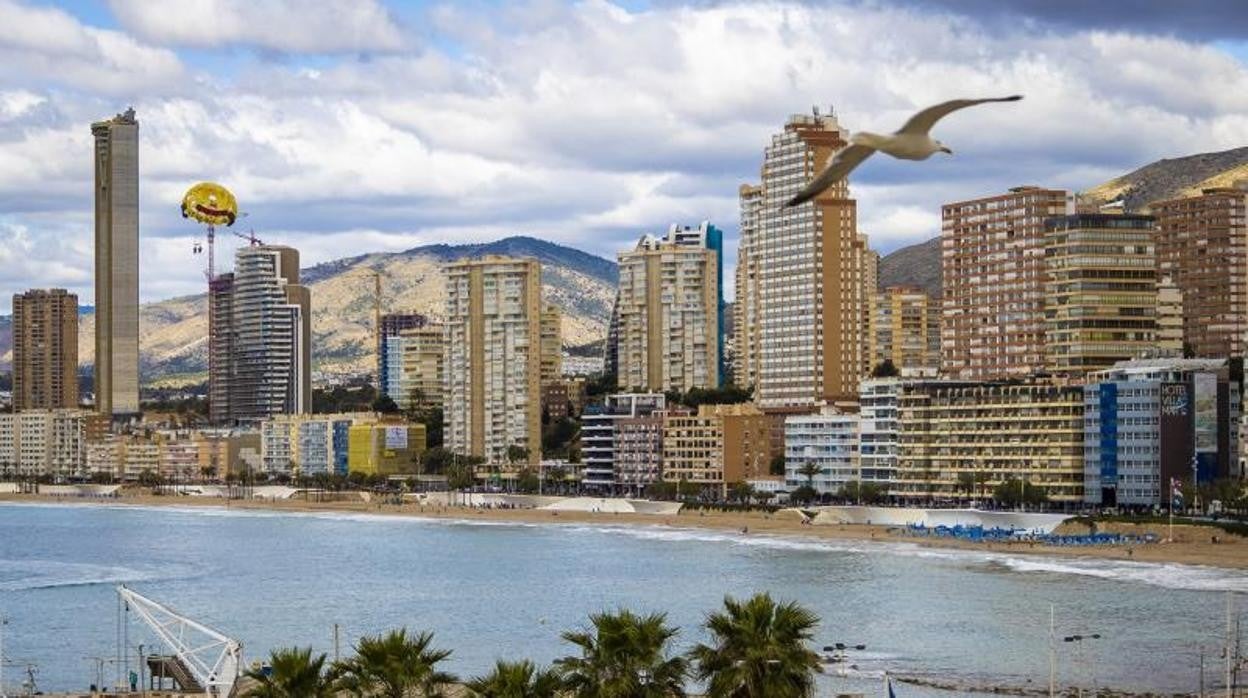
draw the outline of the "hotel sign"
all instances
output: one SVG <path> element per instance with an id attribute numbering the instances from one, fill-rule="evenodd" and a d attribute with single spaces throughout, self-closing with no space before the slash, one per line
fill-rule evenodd
<path id="1" fill-rule="evenodd" d="M 1187 417 L 1190 409 L 1188 386 L 1182 383 L 1163 383 L 1161 387 L 1161 417 Z"/>

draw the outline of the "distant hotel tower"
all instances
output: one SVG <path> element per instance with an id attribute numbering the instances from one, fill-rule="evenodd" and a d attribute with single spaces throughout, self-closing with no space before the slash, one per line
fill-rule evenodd
<path id="1" fill-rule="evenodd" d="M 79 399 L 77 376 L 78 350 L 78 309 L 77 296 L 62 289 L 32 290 L 13 296 L 12 317 L 13 377 L 13 410 L 77 408 Z"/>
<path id="2" fill-rule="evenodd" d="M 209 382 L 210 416 L 215 423 L 254 423 L 276 415 L 311 413 L 310 293 L 308 288 L 299 284 L 299 252 L 293 248 L 273 245 L 257 245 L 237 249 L 234 274 L 221 274 L 213 283 L 210 301 L 213 306 L 209 343 L 211 353 Z"/>
<path id="3" fill-rule="evenodd" d="M 619 253 L 618 348 L 618 384 L 624 389 L 646 392 L 687 392 L 695 388 L 715 388 L 720 386 L 722 347 L 722 309 L 721 276 L 722 232 L 706 222 L 695 228 L 672 225 L 665 237 L 643 236 L 634 249 Z"/>
<path id="4" fill-rule="evenodd" d="M 508 448 L 514 446 L 527 450 L 526 463 L 536 465 L 540 459 L 541 433 L 542 316 L 540 264 L 536 259 L 489 256 L 446 265 L 445 357 L 444 361 L 446 445 L 454 453 L 484 457 L 488 463 L 506 464 Z"/>
<path id="5" fill-rule="evenodd" d="M 1045 220 L 1074 212 L 1073 198 L 1064 191 L 1027 186 L 1014 188 L 1004 194 L 947 204 L 942 207 L 942 279 L 941 372 L 948 377 L 965 380 L 990 380 L 1025 377 L 1041 369 L 1045 361 Z"/>
<path id="6" fill-rule="evenodd" d="M 874 292 L 874 257 L 856 227 L 856 202 L 850 198 L 845 180 L 831 187 L 812 202 L 791 208 L 783 205 L 825 166 L 831 156 L 846 143 L 846 134 L 833 115 L 791 115 L 781 132 L 774 135 L 764 154 L 760 186 L 741 187 L 741 238 L 737 279 L 735 340 L 738 381 L 755 388 L 755 402 L 766 411 L 809 411 L 821 403 L 856 403 L 859 381 L 864 373 L 868 300 Z"/>
<path id="7" fill-rule="evenodd" d="M 95 143 L 95 310 L 96 322 L 94 379 L 95 403 L 97 411 L 114 417 L 139 413 L 139 374 L 138 319 L 139 290 L 138 125 L 133 108 L 113 118 L 91 124 Z"/>

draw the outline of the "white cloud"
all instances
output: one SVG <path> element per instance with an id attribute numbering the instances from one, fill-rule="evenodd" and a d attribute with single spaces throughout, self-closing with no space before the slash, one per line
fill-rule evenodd
<path id="1" fill-rule="evenodd" d="M 69 14 L 57 9 L 30 6 L 7 0 L 0 0 L 0 27 L 6 27 L 0 34 L 0 85 L 44 86 L 48 84 L 68 86 L 99 94 L 133 94 L 140 90 L 169 87 L 184 79 L 182 64 L 171 51 L 143 44 L 120 32 L 85 26 Z"/>
<path id="2" fill-rule="evenodd" d="M 386 9 L 375 0 L 320 0 L 313 4 L 291 0 L 179 0 L 176 6 L 145 0 L 109 0 L 109 4 L 118 21 L 128 30 L 157 44 L 203 48 L 234 45 L 243 45 L 293 53 L 384 52 L 402 49 L 406 43 L 404 35 Z"/>

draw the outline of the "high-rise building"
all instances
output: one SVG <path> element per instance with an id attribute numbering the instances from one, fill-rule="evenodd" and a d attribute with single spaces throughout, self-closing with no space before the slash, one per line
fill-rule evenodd
<path id="1" fill-rule="evenodd" d="M 562 377 L 562 313 L 558 305 L 548 304 L 543 307 L 541 314 L 540 341 L 541 362 L 540 379 L 543 384 L 559 381 Z"/>
<path id="2" fill-rule="evenodd" d="M 741 189 L 743 244 L 750 270 L 737 276 L 746 286 L 737 288 L 737 299 L 745 298 L 757 318 L 757 341 L 740 341 L 745 378 L 755 375 L 757 405 L 768 411 L 809 410 L 822 403 L 854 402 L 864 365 L 864 238 L 857 233 L 855 200 L 849 198 L 847 182 L 839 182 L 812 201 L 792 208 L 784 204 L 818 174 L 835 152 L 846 144 L 847 135 L 833 115 L 820 115 L 817 110 L 811 115 L 793 115 L 765 150 L 761 176 L 761 196 L 748 187 Z"/>
<path id="3" fill-rule="evenodd" d="M 1248 324 L 1248 208 L 1248 188 L 1207 188 L 1198 196 L 1155 202 L 1150 207 L 1158 226 L 1156 241 L 1159 276 L 1171 278 L 1182 296 L 1185 343 L 1192 356 L 1208 358 L 1244 357 Z"/>
<path id="4" fill-rule="evenodd" d="M 1074 212 L 1074 199 L 1064 191 L 1033 187 L 1015 187 L 1005 194 L 947 204 L 942 207 L 942 290 L 941 374 L 964 380 L 991 380 L 1029 376 L 1044 366 L 1045 220 Z"/>
<path id="5" fill-rule="evenodd" d="M 587 406 L 582 415 L 581 439 L 583 458 L 582 486 L 588 489 L 601 492 L 609 491 L 626 483 L 617 481 L 616 464 L 616 425 L 625 420 L 648 417 L 667 409 L 664 393 L 642 394 L 625 393 L 608 395 L 604 403 Z"/>
<path id="6" fill-rule="evenodd" d="M 720 385 L 723 344 L 720 257 L 722 233 L 706 221 L 696 228 L 672 226 L 665 238 L 644 235 L 634 249 L 619 254 L 618 384 L 626 388 L 642 390 L 686 392 L 695 388 L 714 388 Z"/>
<path id="7" fill-rule="evenodd" d="M 540 463 L 541 294 L 540 264 L 536 259 L 488 256 L 449 264 L 446 268 L 446 346 L 444 359 L 446 444 L 455 453 L 484 457 L 488 463 L 506 464 L 509 446 L 526 450 L 530 466 Z"/>
<path id="8" fill-rule="evenodd" d="M 378 334 L 377 361 L 378 389 L 397 402 L 405 396 L 391 392 L 391 387 L 395 381 L 391 369 L 402 360 L 392 353 L 390 339 L 396 337 L 405 330 L 423 328 L 429 321 L 425 315 L 417 313 L 390 313 L 381 315 Z"/>
<path id="9" fill-rule="evenodd" d="M 62 289 L 32 290 L 13 296 L 12 315 L 12 386 L 14 410 L 76 408 L 79 400 L 77 375 L 78 353 L 78 309 L 77 296 Z"/>
<path id="10" fill-rule="evenodd" d="M 1157 331 L 1156 313 L 1158 302 L 1153 217 L 1136 214 L 1081 213 L 1049 219 L 1046 223 L 1045 258 L 1046 262 L 1044 351 L 1046 371 L 1058 378 L 1080 380 L 1088 373 L 1154 350 Z"/>
<path id="11" fill-rule="evenodd" d="M 221 275 L 212 285 L 210 338 L 210 414 L 213 421 L 224 423 L 254 423 L 278 415 L 307 413 L 311 411 L 311 302 L 309 289 L 299 284 L 299 252 L 291 247 L 272 245 L 254 245 L 237 249 L 234 274 Z"/>
<path id="12" fill-rule="evenodd" d="M 865 346 L 860 353 L 862 364 L 860 372 L 862 376 L 869 376 L 876 363 L 869 349 L 873 334 L 873 309 L 878 291 L 878 279 L 880 255 L 869 247 L 869 241 L 867 235 L 861 234 L 858 237 L 858 246 L 861 256 L 859 289 L 862 319 L 862 331 L 861 336 Z"/>
<path id="13" fill-rule="evenodd" d="M 95 349 L 94 382 L 96 411 L 116 417 L 139 413 L 139 162 L 138 125 L 133 108 L 113 118 L 92 124 L 95 147 Z"/>
<path id="14" fill-rule="evenodd" d="M 758 363 L 761 352 L 759 344 L 759 321 L 760 289 L 758 271 L 759 228 L 762 202 L 762 187 L 744 184 L 739 187 L 740 221 L 740 236 L 735 274 L 735 294 L 733 310 L 734 382 L 739 388 L 748 389 L 757 386 Z"/>
<path id="15" fill-rule="evenodd" d="M 874 369 L 889 360 L 902 374 L 913 375 L 933 373 L 939 368 L 940 354 L 940 304 L 918 288 L 894 286 L 875 294 L 871 301 L 869 346 L 870 368 Z"/>
<path id="16" fill-rule="evenodd" d="M 1183 357 L 1183 309 L 1182 294 L 1169 276 L 1158 279 L 1156 315 L 1157 331 L 1156 354 L 1161 357 Z"/>
<path id="17" fill-rule="evenodd" d="M 386 393 L 404 410 L 443 406 L 443 365 L 445 345 L 442 325 L 438 323 L 403 330 L 398 334 L 386 338 Z"/>
<path id="18" fill-rule="evenodd" d="M 1226 359 L 1162 359 L 1127 361 L 1091 375 L 1083 390 L 1085 418 L 1084 427 L 1085 502 L 1107 506 L 1155 507 L 1169 503 L 1171 478 L 1190 483 L 1194 475 L 1202 484 L 1236 475 L 1241 404 L 1238 381 L 1230 379 Z"/>

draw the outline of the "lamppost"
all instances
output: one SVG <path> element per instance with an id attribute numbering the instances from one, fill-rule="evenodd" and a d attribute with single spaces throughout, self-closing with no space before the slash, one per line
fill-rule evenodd
<path id="1" fill-rule="evenodd" d="M 5 661 L 3 649 L 3 643 L 4 629 L 8 622 L 8 618 L 4 616 L 0 616 L 0 698 L 9 698 L 4 686 L 3 671 Z"/>
<path id="2" fill-rule="evenodd" d="M 1078 634 L 1063 637 L 1063 641 L 1067 643 L 1075 643 L 1075 663 L 1077 667 L 1081 664 L 1081 648 L 1084 641 L 1089 640 L 1099 640 L 1102 636 L 1098 633 L 1087 634 L 1087 635 Z M 1095 695 L 1096 686 L 1094 662 L 1090 662 L 1090 667 L 1092 674 L 1093 694 Z M 1081 686 L 1077 689 L 1079 698 L 1083 697 L 1083 690 Z"/>

